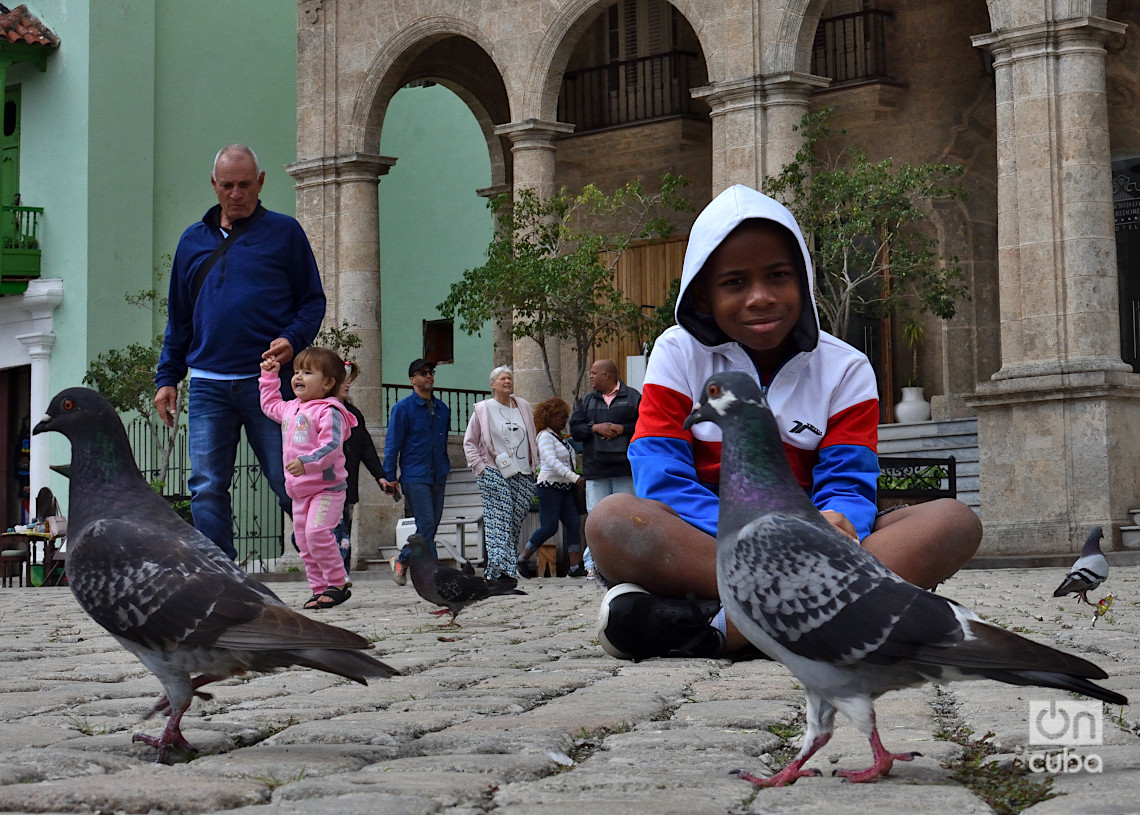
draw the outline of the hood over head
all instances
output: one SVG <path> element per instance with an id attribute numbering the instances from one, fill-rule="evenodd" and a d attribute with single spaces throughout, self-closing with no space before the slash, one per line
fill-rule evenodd
<path id="1" fill-rule="evenodd" d="M 716 248 L 744 221 L 754 219 L 771 221 L 785 228 L 794 238 L 799 250 L 797 268 L 799 272 L 804 304 L 800 318 L 792 333 L 793 342 L 799 351 L 812 351 L 818 343 L 820 328 L 814 297 L 814 283 L 810 257 L 799 226 L 790 211 L 777 201 L 747 186 L 735 185 L 723 191 L 710 202 L 694 221 L 685 255 L 675 315 L 678 324 L 705 346 L 715 346 L 731 341 L 717 326 L 711 314 L 698 313 L 689 291 L 692 283 Z"/>

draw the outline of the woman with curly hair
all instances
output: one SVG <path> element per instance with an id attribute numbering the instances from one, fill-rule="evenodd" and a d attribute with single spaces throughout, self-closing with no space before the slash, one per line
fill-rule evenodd
<path id="1" fill-rule="evenodd" d="M 570 413 L 569 405 L 561 398 L 550 398 L 535 406 L 534 415 L 540 463 L 536 490 L 539 503 L 539 527 L 531 537 L 518 559 L 518 573 L 525 577 L 533 577 L 537 574 L 530 559 L 546 541 L 555 534 L 561 521 L 564 531 L 564 542 L 571 567 L 567 576 L 584 577 L 586 572 L 582 565 L 581 525 L 576 489 L 585 487 L 585 479 L 575 471 L 575 452 L 563 436 Z"/>

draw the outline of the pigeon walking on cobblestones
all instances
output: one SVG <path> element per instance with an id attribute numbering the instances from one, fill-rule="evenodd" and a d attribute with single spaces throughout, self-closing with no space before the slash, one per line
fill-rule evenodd
<path id="1" fill-rule="evenodd" d="M 869 740 L 875 761 L 866 771 L 836 771 L 851 782 L 868 781 L 889 772 L 895 760 L 910 761 L 915 753 L 890 753 L 881 745 L 872 702 L 884 692 L 936 681 L 989 678 L 1015 685 L 1036 685 L 1072 691 L 1115 704 L 1127 704 L 1126 697 L 1088 681 L 1107 678 L 1105 672 L 1088 661 L 1045 646 L 985 622 L 961 605 L 905 582 L 855 542 L 833 528 L 816 509 L 789 469 L 777 424 L 760 389 L 747 374 L 728 372 L 711 376 L 685 426 L 711 420 L 720 426 L 723 438 L 717 547 L 717 574 L 720 597 L 727 616 L 755 647 L 785 664 L 806 689 L 808 726 L 800 753 L 776 775 L 765 779 L 741 771 L 741 776 L 760 786 L 781 786 L 820 772 L 801 768 L 830 739 L 837 710 L 845 714 Z"/>
<path id="2" fill-rule="evenodd" d="M 450 613 L 451 617 L 448 626 L 457 625 L 455 619 L 459 612 L 468 605 L 491 596 L 510 595 L 526 595 L 524 591 L 517 589 L 513 579 L 489 579 L 460 571 L 440 564 L 430 553 L 426 539 L 419 535 L 411 535 L 406 545 L 410 548 L 410 576 L 417 593 L 427 602 L 444 607 L 430 613 L 439 616 Z"/>
<path id="3" fill-rule="evenodd" d="M 1054 592 L 1053 597 L 1062 597 L 1068 594 L 1073 594 L 1088 605 L 1095 605 L 1087 599 L 1087 592 L 1094 590 L 1106 580 L 1109 572 L 1109 564 L 1100 547 L 1100 541 L 1103 536 L 1103 529 L 1098 526 L 1091 531 L 1085 542 L 1080 555 L 1061 584 Z"/>
<path id="4" fill-rule="evenodd" d="M 389 677 L 399 672 L 362 652 L 373 647 L 362 635 L 316 621 L 287 607 L 275 594 L 241 570 L 212 542 L 180 518 L 138 471 L 121 421 L 110 404 L 95 391 L 74 387 L 57 394 L 33 432 L 60 431 L 72 444 L 66 574 L 78 604 L 159 679 L 165 693 L 146 717 L 169 710 L 169 719 L 159 738 L 137 733 L 133 739 L 158 748 L 158 762 L 165 762 L 172 749 L 194 752 L 180 731 L 180 723 L 194 696 L 210 699 L 201 686 L 249 671 L 266 672 L 294 665 L 317 668 L 367 685 L 366 677 Z"/>

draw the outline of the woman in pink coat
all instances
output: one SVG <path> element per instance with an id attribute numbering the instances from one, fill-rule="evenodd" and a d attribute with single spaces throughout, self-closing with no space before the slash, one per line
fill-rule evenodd
<path id="1" fill-rule="evenodd" d="M 311 347 L 296 355 L 291 385 L 297 398 L 285 402 L 280 395 L 279 363 L 269 360 L 261 362 L 262 372 L 259 380 L 261 407 L 266 416 L 281 423 L 286 491 L 292 499 L 295 538 L 313 594 L 304 605 L 305 609 L 331 608 L 344 602 L 351 596 L 349 581 L 333 531 L 342 516 L 347 490 L 347 477 L 343 444 L 356 420 L 335 397 L 345 376 L 344 364 L 337 354 L 325 348 Z"/>

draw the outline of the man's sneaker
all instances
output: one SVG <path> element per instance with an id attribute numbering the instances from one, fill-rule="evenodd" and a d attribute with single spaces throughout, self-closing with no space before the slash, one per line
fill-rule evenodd
<path id="1" fill-rule="evenodd" d="M 397 560 L 397 556 L 393 556 L 388 560 L 393 574 L 393 579 L 397 585 L 404 586 L 407 582 L 407 565 Z"/>
<path id="2" fill-rule="evenodd" d="M 529 559 L 519 559 L 517 562 L 517 571 L 519 576 L 528 579 L 537 578 L 537 570 L 535 564 Z"/>
<path id="3" fill-rule="evenodd" d="M 633 584 L 625 583 L 612 587 L 603 598 L 598 620 L 598 636 L 600 644 L 607 653 L 618 659 L 640 660 L 655 657 L 688 657 L 721 658 L 725 656 L 724 635 L 710 624 L 721 608 L 718 600 L 708 600 L 660 598 Z"/>

